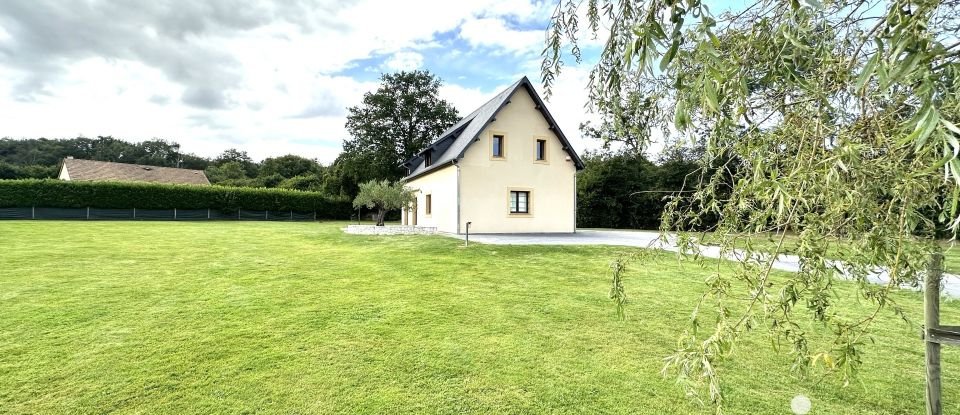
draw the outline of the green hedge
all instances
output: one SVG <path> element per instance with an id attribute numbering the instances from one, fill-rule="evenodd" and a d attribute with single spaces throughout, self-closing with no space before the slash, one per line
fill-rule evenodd
<path id="1" fill-rule="evenodd" d="M 250 188 L 122 182 L 84 182 L 49 179 L 42 180 L 29 179 L 25 180 L 0 180 L 0 208 L 17 207 L 81 208 L 88 207 L 126 209 L 214 209 L 226 211 L 235 211 L 239 209 L 316 212 L 318 218 L 333 219 L 349 219 L 352 209 L 350 201 L 321 193 L 281 189 Z"/>

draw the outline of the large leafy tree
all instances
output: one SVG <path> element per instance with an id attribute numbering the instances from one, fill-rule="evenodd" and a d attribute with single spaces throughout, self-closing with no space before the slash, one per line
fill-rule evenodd
<path id="1" fill-rule="evenodd" d="M 718 217 L 716 241 L 729 250 L 738 238 L 760 233 L 776 235 L 773 255 L 790 248 L 804 258 L 797 273 L 774 279 L 771 272 L 774 255 L 758 256 L 751 245 L 732 271 L 711 274 L 692 321 L 667 365 L 683 384 L 695 389 L 706 382 L 712 402 L 722 409 L 723 394 L 716 368 L 743 334 L 761 327 L 792 352 L 798 372 L 819 368 L 849 377 L 855 374 L 870 336 L 871 322 L 886 309 L 910 319 L 889 294 L 902 285 L 918 285 L 929 258 L 939 258 L 938 229 L 957 230 L 960 195 L 960 84 L 960 0 L 878 1 L 757 0 L 717 17 L 699 0 L 593 0 L 561 3 L 555 14 L 543 61 L 543 80 L 549 91 L 568 53 L 579 60 L 578 42 L 585 32 L 603 37 L 605 44 L 591 73 L 590 96 L 602 111 L 617 113 L 637 82 L 645 87 L 643 93 L 661 109 L 647 123 L 704 142 L 701 164 L 718 168 L 706 169 L 669 205 L 662 219 L 662 231 L 680 231 L 679 240 L 691 250 L 698 249 L 686 231 L 700 224 L 705 215 Z M 829 328 L 830 341 L 814 341 L 797 319 L 800 312 Z M 840 277 L 856 282 L 859 298 L 836 298 L 832 287 Z M 836 304 L 855 300 L 874 305 L 866 315 L 842 313 Z M 879 266 L 889 271 L 887 284 L 871 284 L 869 274 Z M 788 232 L 798 232 L 796 239 L 786 238 Z"/>
<path id="2" fill-rule="evenodd" d="M 230 161 L 222 164 L 209 166 L 205 171 L 207 177 L 210 182 L 215 184 L 230 183 L 242 180 L 248 179 L 243 164 L 236 161 Z"/>
<path id="3" fill-rule="evenodd" d="M 406 173 L 401 164 L 428 145 L 434 138 L 459 119 L 457 111 L 450 103 L 440 98 L 439 93 L 441 81 L 425 70 L 382 75 L 378 90 L 364 94 L 362 105 L 349 108 L 346 126 L 351 138 L 344 140 L 342 157 L 338 161 L 344 168 L 343 174 L 350 176 L 358 183 L 373 179 L 399 180 Z"/>
<path id="4" fill-rule="evenodd" d="M 248 152 L 239 150 L 235 148 L 231 148 L 224 151 L 211 161 L 214 166 L 221 166 L 227 163 L 234 162 L 238 163 L 242 166 L 246 176 L 255 177 L 258 172 L 258 164 L 249 156 Z"/>
<path id="5" fill-rule="evenodd" d="M 303 175 L 316 175 L 322 173 L 322 166 L 315 159 L 311 159 L 291 154 L 283 156 L 268 158 L 261 163 L 259 172 L 261 176 L 279 175 L 285 179 Z"/>
<path id="6" fill-rule="evenodd" d="M 656 85 L 651 85 L 639 82 L 631 82 L 625 84 L 623 93 L 615 97 L 597 103 L 596 107 L 599 111 L 600 118 L 599 122 L 595 124 L 589 121 L 580 125 L 581 132 L 585 137 L 602 142 L 604 150 L 612 150 L 639 154 L 643 152 L 647 143 L 651 142 L 663 126 L 656 122 L 662 110 L 656 97 Z M 662 135 L 666 135 L 667 131 L 661 131 Z"/>

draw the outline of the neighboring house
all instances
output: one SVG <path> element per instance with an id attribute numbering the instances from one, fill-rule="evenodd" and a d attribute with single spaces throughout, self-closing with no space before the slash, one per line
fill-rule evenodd
<path id="1" fill-rule="evenodd" d="M 524 77 L 445 131 L 429 146 L 404 164 L 409 173 L 405 179 L 409 187 L 417 190 L 417 203 L 401 213 L 404 224 L 435 227 L 441 232 L 464 233 L 469 221 L 471 233 L 570 233 L 576 230 L 576 171 L 583 169 L 583 163 L 559 128 L 529 80 Z"/>
<path id="2" fill-rule="evenodd" d="M 75 181 L 116 181 L 203 185 L 211 185 L 203 170 L 195 170 L 100 161 L 75 159 L 69 157 L 64 159 L 57 177 L 62 180 Z"/>

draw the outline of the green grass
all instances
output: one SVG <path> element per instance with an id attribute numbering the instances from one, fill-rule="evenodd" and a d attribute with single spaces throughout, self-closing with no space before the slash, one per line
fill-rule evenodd
<path id="1" fill-rule="evenodd" d="M 662 358 L 670 353 L 709 272 L 664 255 L 655 264 L 633 268 L 626 278 L 628 295 L 627 322 L 618 321 L 607 295 L 607 264 L 619 247 L 521 247 L 470 245 L 444 237 L 372 237 L 341 234 L 337 223 L 35 222 L 0 222 L 0 413 L 710 413 L 713 409 L 692 404 L 670 378 L 661 376 Z M 858 382 L 843 389 L 835 378 L 799 380 L 789 374 L 790 357 L 773 353 L 769 340 L 758 332 L 744 340 L 720 369 L 726 380 L 727 412 L 737 414 L 790 413 L 789 402 L 797 393 L 811 397 L 815 414 L 911 414 L 923 411 L 923 355 L 919 329 L 883 312 Z M 960 412 L 960 350 L 944 349 L 945 413 Z M 920 321 L 921 300 L 916 293 L 902 293 L 897 298 L 915 320 Z M 960 323 L 960 305 L 950 300 L 942 308 L 944 323 Z M 845 300 L 844 312 L 863 313 L 868 306 Z M 854 291 L 842 284 L 840 299 L 849 299 Z M 824 330 L 809 324 L 817 343 Z"/>

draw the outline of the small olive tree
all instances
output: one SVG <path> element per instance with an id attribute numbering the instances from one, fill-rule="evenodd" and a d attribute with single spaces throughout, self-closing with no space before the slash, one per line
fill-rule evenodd
<path id="1" fill-rule="evenodd" d="M 364 207 L 377 209 L 377 226 L 384 226 L 384 217 L 387 211 L 391 210 L 400 209 L 409 205 L 415 201 L 415 191 L 409 188 L 401 181 L 392 183 L 388 180 L 376 181 L 378 180 L 372 180 L 359 185 L 359 192 L 353 203 L 354 208 Z"/>

